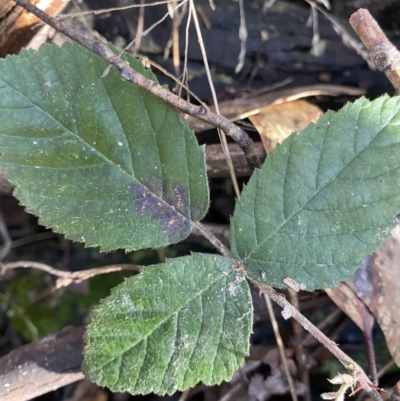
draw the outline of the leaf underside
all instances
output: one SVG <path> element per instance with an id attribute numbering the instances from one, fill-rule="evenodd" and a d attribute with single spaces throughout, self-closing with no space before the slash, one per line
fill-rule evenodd
<path id="1" fill-rule="evenodd" d="M 394 226 L 394 217 L 400 210 L 400 97 L 383 97 L 371 102 L 363 98 L 346 106 L 337 113 L 327 112 L 315 125 L 311 124 L 298 136 L 291 136 L 268 157 L 263 167 L 254 173 L 237 204 L 231 223 L 231 248 L 236 257 L 242 259 L 249 275 L 255 280 L 277 287 L 284 287 L 283 281 L 287 276 L 304 285 L 308 290 L 337 286 L 340 281 L 350 278 L 365 256 L 378 248 Z"/>
<path id="2" fill-rule="evenodd" d="M 169 260 L 164 264 L 144 268 L 140 275 L 131 278 L 113 290 L 112 294 L 95 309 L 85 335 L 84 371 L 87 378 L 114 391 L 128 391 L 132 393 L 145 393 L 154 392 L 158 394 L 172 393 L 195 385 L 199 382 L 211 385 L 231 378 L 234 371 L 240 367 L 249 349 L 249 337 L 252 325 L 252 307 L 249 287 L 243 275 L 233 269 L 229 260 L 219 256 L 207 254 L 193 254 L 186 257 Z"/>
<path id="3" fill-rule="evenodd" d="M 163 101 L 131 84 L 121 80 L 117 71 L 113 67 L 106 77 L 101 78 L 108 66 L 107 62 L 75 43 L 65 43 L 62 47 L 43 45 L 39 51 L 23 51 L 17 56 L 10 56 L 0 62 L 0 162 L 10 179 L 16 186 L 16 195 L 29 211 L 41 217 L 41 223 L 65 234 L 69 239 L 84 242 L 89 246 L 100 246 L 105 252 L 119 248 L 129 250 L 164 246 L 183 240 L 191 231 L 193 222 L 204 217 L 209 202 L 204 150 L 198 146 L 195 136 L 181 121 L 177 112 Z M 153 80 L 155 76 L 137 60 L 127 55 L 126 60 L 140 73 Z"/>

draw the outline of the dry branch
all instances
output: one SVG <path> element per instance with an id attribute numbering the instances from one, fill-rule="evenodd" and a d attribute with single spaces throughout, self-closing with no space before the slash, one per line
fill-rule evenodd
<path id="1" fill-rule="evenodd" d="M 84 327 L 67 327 L 60 332 L 48 336 L 38 341 L 23 346 L 0 358 L 0 400 L 5 401 L 25 401 L 41 395 L 82 379 L 81 366 L 83 359 L 82 352 Z"/>
<path id="2" fill-rule="evenodd" d="M 349 22 L 366 47 L 377 68 L 385 74 L 398 93 L 400 93 L 400 53 L 394 45 L 389 40 L 367 9 L 360 9 L 351 15 Z"/>
<path id="3" fill-rule="evenodd" d="M 58 277 L 55 287 L 58 289 L 69 285 L 72 283 L 79 283 L 89 279 L 98 275 L 127 270 L 138 272 L 140 271 L 140 266 L 129 264 L 122 264 L 112 265 L 72 272 L 59 270 L 45 264 L 39 262 L 29 261 L 16 261 L 18 262 L 0 263 L 0 276 L 5 275 L 8 270 L 19 268 L 30 268 L 40 270 L 52 275 Z"/>
<path id="4" fill-rule="evenodd" d="M 365 89 L 349 87 L 340 85 L 322 84 L 311 85 L 275 90 L 253 96 L 245 96 L 222 102 L 219 105 L 220 113 L 233 122 L 247 118 L 258 113 L 265 107 L 273 104 L 296 100 L 312 96 L 338 96 L 343 95 L 359 97 L 365 94 Z M 184 114 L 183 119 L 193 131 L 197 133 L 214 128 L 208 123 Z M 215 109 L 212 105 L 209 110 L 214 111 Z"/>

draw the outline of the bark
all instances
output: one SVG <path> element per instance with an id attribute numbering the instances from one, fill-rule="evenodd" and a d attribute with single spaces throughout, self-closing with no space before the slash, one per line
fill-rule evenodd
<path id="1" fill-rule="evenodd" d="M 40 340 L 21 347 L 0 358 L 0 399 L 3 401 L 23 401 L 28 400 L 74 382 L 82 379 L 83 375 L 81 371 L 83 343 L 84 327 L 67 327 L 60 332 L 48 336 Z"/>

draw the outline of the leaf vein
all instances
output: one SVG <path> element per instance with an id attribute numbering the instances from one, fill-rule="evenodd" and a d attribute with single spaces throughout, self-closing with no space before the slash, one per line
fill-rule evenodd
<path id="1" fill-rule="evenodd" d="M 155 326 L 150 332 L 143 336 L 137 341 L 134 343 L 130 344 L 128 348 L 124 350 L 121 350 L 119 354 L 114 355 L 110 360 L 104 363 L 104 365 L 113 362 L 117 358 L 129 351 L 141 342 L 146 340 L 161 326 L 169 320 L 172 316 L 177 314 L 181 312 L 183 308 L 187 306 L 191 301 L 200 296 L 218 281 L 222 278 L 226 280 L 225 274 L 233 270 L 233 266 L 227 271 L 223 271 L 220 276 L 213 276 L 214 280 L 210 281 L 207 285 L 197 292 L 191 297 L 188 299 L 186 303 L 180 306 L 175 310 L 171 312 Z M 99 367 L 97 370 L 101 369 Z"/>
<path id="2" fill-rule="evenodd" d="M 363 149 L 356 155 L 351 158 L 347 163 L 342 166 L 340 170 L 335 173 L 330 179 L 328 179 L 326 183 L 316 190 L 315 194 L 312 195 L 302 207 L 282 222 L 282 224 L 272 233 L 265 239 L 260 242 L 258 246 L 253 249 L 253 251 L 248 254 L 244 261 L 250 258 L 253 253 L 262 246 L 266 243 L 274 236 L 291 220 L 302 211 L 303 211 L 306 206 L 328 185 L 343 171 L 345 170 L 354 159 L 356 157 L 360 155 L 368 146 L 379 134 L 382 131 L 380 130 L 375 133 L 374 137 L 370 139 L 369 143 L 365 145 Z M 286 163 L 286 170 L 287 168 L 287 161 Z"/>

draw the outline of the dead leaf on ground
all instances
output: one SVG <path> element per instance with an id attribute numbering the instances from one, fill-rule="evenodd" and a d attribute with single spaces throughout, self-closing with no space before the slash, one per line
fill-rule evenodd
<path id="1" fill-rule="evenodd" d="M 342 282 L 337 288 L 326 289 L 327 294 L 338 307 L 352 319 L 355 324 L 359 327 L 361 331 L 369 337 L 371 336 L 372 330 L 374 323 L 374 317 L 368 309 L 365 304 L 354 292 L 347 284 Z"/>
<path id="2" fill-rule="evenodd" d="M 249 395 L 254 397 L 258 401 L 266 401 L 275 395 L 282 395 L 289 394 L 290 390 L 285 372 L 281 360 L 280 354 L 278 348 L 273 348 L 265 354 L 261 361 L 262 363 L 270 366 L 271 370 L 270 374 L 266 377 L 258 372 L 251 377 L 248 387 L 248 391 Z M 293 383 L 296 394 L 301 396 L 305 394 L 306 390 L 306 385 L 302 383 L 295 377 L 297 374 L 297 369 L 294 360 L 291 358 L 292 354 L 291 350 L 286 350 L 287 358 L 290 373 L 293 377 Z"/>
<path id="3" fill-rule="evenodd" d="M 255 346 L 251 348 L 250 354 L 242 368 L 235 373 L 230 383 L 235 387 L 241 380 L 243 383 L 243 377 L 251 376 L 247 388 L 247 394 L 240 398 L 236 392 L 235 397 L 230 399 L 237 401 L 243 399 L 255 401 L 265 401 L 276 395 L 281 395 L 288 394 L 290 391 L 286 376 L 282 364 L 279 350 L 277 347 L 259 346 Z M 296 378 L 297 374 L 296 364 L 293 359 L 293 352 L 289 349 L 285 350 L 289 366 L 289 370 L 292 376 L 295 390 L 298 395 L 304 395 L 307 387 Z M 268 365 L 270 368 L 270 373 L 266 376 L 255 371 L 262 365 Z"/>
<path id="4" fill-rule="evenodd" d="M 343 282 L 337 287 L 325 290 L 332 300 L 343 312 L 347 314 L 363 333 L 366 347 L 369 371 L 369 377 L 375 382 L 377 382 L 377 375 L 375 359 L 375 354 L 373 338 L 373 328 L 375 320 L 374 317 L 365 304 L 345 282 Z"/>
<path id="5" fill-rule="evenodd" d="M 323 95 L 328 96 L 337 96 L 341 95 L 354 96 L 360 96 L 365 94 L 365 90 L 358 88 L 337 85 L 321 84 L 275 90 L 272 92 L 264 93 L 253 96 L 245 96 L 231 100 L 222 102 L 219 105 L 220 114 L 232 122 L 247 118 L 260 112 L 260 110 L 269 105 L 295 100 L 307 97 Z M 182 118 L 189 126 L 192 130 L 198 133 L 207 130 L 215 128 L 201 120 L 183 113 Z M 215 112 L 215 106 L 209 106 L 210 111 Z"/>
<path id="6" fill-rule="evenodd" d="M 271 105 L 264 108 L 257 114 L 248 117 L 255 127 L 260 135 L 266 152 L 274 151 L 278 143 L 282 143 L 291 133 L 298 133 L 306 127 L 311 122 L 316 122 L 324 112 L 317 106 L 304 100 L 295 100 Z"/>
<path id="7" fill-rule="evenodd" d="M 378 251 L 369 257 L 365 258 L 363 266 L 357 270 L 353 279 L 347 282 L 350 287 L 367 306 L 375 317 L 383 332 L 390 352 L 396 364 L 400 367 L 400 268 L 400 242 L 395 237 L 391 236 Z"/>

